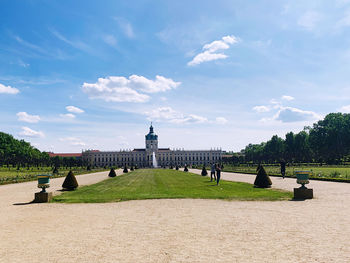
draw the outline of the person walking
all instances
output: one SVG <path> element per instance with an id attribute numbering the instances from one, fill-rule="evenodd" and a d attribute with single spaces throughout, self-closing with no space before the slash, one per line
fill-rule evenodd
<path id="1" fill-rule="evenodd" d="M 211 174 L 210 172 L 211 181 L 213 181 L 213 177 L 216 182 L 216 177 L 215 173 L 216 171 L 216 167 L 214 163 L 211 165 Z"/>
<path id="2" fill-rule="evenodd" d="M 217 175 L 216 176 L 217 185 L 218 185 L 221 177 L 221 168 L 219 164 L 218 163 L 216 170 Z"/>
<path id="3" fill-rule="evenodd" d="M 281 174 L 284 180 L 285 177 L 286 165 L 286 163 L 284 159 L 283 158 L 280 163 L 281 167 Z"/>

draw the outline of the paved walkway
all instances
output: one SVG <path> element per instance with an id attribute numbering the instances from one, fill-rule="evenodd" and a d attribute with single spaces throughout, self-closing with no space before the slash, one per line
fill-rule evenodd
<path id="1" fill-rule="evenodd" d="M 0 186 L 0 262 L 165 262 L 294 262 L 350 263 L 350 184 L 312 181 L 309 186 L 314 189 L 315 199 L 305 201 L 249 202 L 193 199 L 153 200 L 144 200 L 115 203 L 93 204 L 37 204 L 19 205 L 33 200 L 36 189 L 36 182 Z M 77 176 L 80 185 L 93 183 L 107 178 L 108 172 Z M 297 186 L 294 179 L 271 178 L 275 187 L 290 190 Z M 255 176 L 224 173 L 222 179 L 253 182 Z M 53 179 L 51 190 L 60 188 L 64 178 Z"/>

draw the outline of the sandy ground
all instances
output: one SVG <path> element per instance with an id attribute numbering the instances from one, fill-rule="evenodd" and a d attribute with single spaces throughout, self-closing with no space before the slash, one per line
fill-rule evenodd
<path id="1" fill-rule="evenodd" d="M 36 182 L 0 186 L 0 262 L 189 262 L 326 262 L 350 262 L 350 184 L 312 181 L 309 186 L 314 189 L 315 199 L 303 201 L 263 202 L 243 202 L 233 201 L 180 199 L 168 200 L 147 200 L 100 204 L 24 204 L 33 199 L 36 188 Z M 107 172 L 77 176 L 80 184 L 90 184 L 107 178 Z M 271 178 L 275 187 L 290 190 L 297 186 L 294 179 Z M 255 176 L 223 173 L 223 179 L 240 181 L 253 182 Z M 59 188 L 63 178 L 53 180 L 51 191 Z"/>

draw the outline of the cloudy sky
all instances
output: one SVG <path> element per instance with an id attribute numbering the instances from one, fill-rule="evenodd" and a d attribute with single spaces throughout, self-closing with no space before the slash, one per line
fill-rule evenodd
<path id="1" fill-rule="evenodd" d="M 41 150 L 60 152 L 78 152 L 84 149 L 117 150 L 144 146 L 144 137 L 152 120 L 159 139 L 160 147 L 195 149 L 207 149 L 220 146 L 225 150 L 239 151 L 249 143 L 261 143 L 275 134 L 282 136 L 289 131 L 299 131 L 331 112 L 350 112 L 350 1 L 342 0 L 329 1 L 311 0 L 271 1 L 219 0 L 215 1 L 195 0 L 191 1 L 141 0 L 135 1 L 93 0 L 75 1 L 5 0 L 0 2 L 0 130 L 30 142 Z"/>

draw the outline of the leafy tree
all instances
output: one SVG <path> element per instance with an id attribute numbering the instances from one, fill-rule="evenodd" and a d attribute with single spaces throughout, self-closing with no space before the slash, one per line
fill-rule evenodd
<path id="1" fill-rule="evenodd" d="M 292 132 L 290 132 L 285 135 L 286 138 L 284 142 L 284 153 L 285 159 L 289 162 L 293 162 L 295 159 L 295 148 L 294 137 L 294 133 Z"/>

